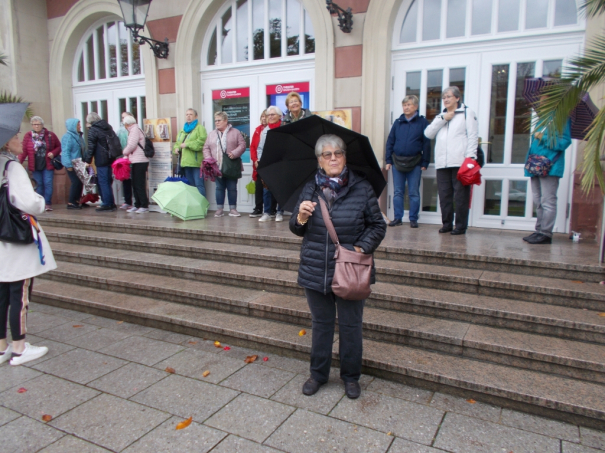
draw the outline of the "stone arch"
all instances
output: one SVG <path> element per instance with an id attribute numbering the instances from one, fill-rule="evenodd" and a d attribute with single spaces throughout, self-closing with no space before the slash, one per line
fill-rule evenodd
<path id="1" fill-rule="evenodd" d="M 177 112 L 184 112 L 189 106 L 203 112 L 201 104 L 201 87 L 200 80 L 201 58 L 203 51 L 205 32 L 219 9 L 224 4 L 224 0 L 192 0 L 185 11 L 180 25 L 175 48 L 175 70 L 177 103 Z M 315 62 L 315 105 L 318 110 L 333 109 L 334 75 L 334 32 L 331 18 L 322 0 L 301 0 L 312 21 L 316 39 Z M 183 114 L 177 116 L 177 121 L 181 122 Z"/>

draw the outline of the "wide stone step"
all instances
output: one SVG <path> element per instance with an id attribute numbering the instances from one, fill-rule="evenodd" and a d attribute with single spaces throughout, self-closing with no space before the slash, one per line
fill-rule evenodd
<path id="1" fill-rule="evenodd" d="M 376 260 L 378 280 L 385 280 L 392 283 L 448 290 L 502 298 L 507 298 L 578 308 L 605 311 L 605 286 L 594 283 L 585 283 L 559 279 L 516 275 L 438 266 L 405 263 L 386 260 Z M 132 265 L 148 268 L 150 272 L 176 276 L 179 272 L 186 278 L 214 279 L 222 283 L 276 291 L 280 288 L 284 291 L 294 294 L 302 294 L 302 290 L 296 283 L 296 272 L 284 266 L 277 268 L 269 268 L 256 265 L 249 265 L 151 253 L 145 253 L 145 246 L 140 252 L 113 248 L 94 247 L 89 245 L 73 244 L 52 241 L 53 252 L 62 260 L 127 269 L 132 269 Z"/>
<path id="2" fill-rule="evenodd" d="M 605 387 L 599 384 L 533 371 L 479 361 L 474 359 L 372 340 L 365 340 L 363 364 L 365 372 L 489 402 L 590 426 L 598 426 L 605 422 Z M 310 350 L 311 330 L 305 335 L 299 336 L 300 325 L 269 320 L 238 314 L 144 297 L 124 294 L 118 296 L 113 292 L 40 279 L 34 290 L 35 301 L 188 334 L 207 337 L 250 347 L 258 347 L 287 355 L 306 356 Z"/>
<path id="3" fill-rule="evenodd" d="M 477 358 L 488 361 L 605 383 L 605 346 L 466 323 L 376 308 L 368 306 L 364 314 L 364 337 Z M 184 284 L 182 279 L 163 276 L 151 276 L 138 272 L 61 262 L 59 268 L 44 277 L 76 285 L 96 288 L 226 311 L 239 314 L 310 326 L 311 315 L 305 298 L 301 296 L 287 295 L 203 282 L 189 281 Z"/>

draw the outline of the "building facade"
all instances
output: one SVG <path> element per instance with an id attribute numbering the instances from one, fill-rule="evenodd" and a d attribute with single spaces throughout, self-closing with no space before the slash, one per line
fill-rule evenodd
<path id="1" fill-rule="evenodd" d="M 521 95 L 525 77 L 559 76 L 564 62 L 581 51 L 592 37 L 603 31 L 603 19 L 587 21 L 579 12 L 577 0 L 340 0 L 339 6 L 353 9 L 353 31 L 345 34 L 339 29 L 337 17 L 329 15 L 324 0 L 153 0 L 145 33 L 158 40 L 169 39 L 169 59 L 156 59 L 148 46 L 134 43 L 121 22 L 121 12 L 117 0 L 0 0 L 0 50 L 9 56 L 9 67 L 0 67 L 0 81 L 4 87 L 26 98 L 51 129 L 62 135 L 66 117 L 84 118 L 87 112 L 97 111 L 116 128 L 122 111 L 128 110 L 143 118 L 171 118 L 173 134 L 183 125 L 185 109 L 194 107 L 208 130 L 213 127 L 213 113 L 218 110 L 227 111 L 236 119 L 238 128 L 249 135 L 259 123 L 260 112 L 270 104 L 280 104 L 288 91 L 297 90 L 311 110 L 344 110 L 352 115 L 353 128 L 369 137 L 379 162 L 383 163 L 386 138 L 393 120 L 401 114 L 401 100 L 409 93 L 420 98 L 420 112 L 431 120 L 441 107 L 441 89 L 454 84 L 462 90 L 465 103 L 477 113 L 481 140 L 487 155 L 483 184 L 474 189 L 470 222 L 472 227 L 529 230 L 535 223 L 530 186 L 522 171 L 531 133 L 524 127 L 529 110 Z M 566 173 L 560 184 L 556 232 L 583 231 L 589 236 L 597 232 L 602 201 L 597 192 L 585 197 L 578 189 L 577 161 L 581 158 L 581 144 L 574 143 L 565 154 Z M 423 174 L 420 223 L 441 223 L 434 170 L 432 166 Z M 253 201 L 243 189 L 251 170 L 247 164 L 237 206 L 243 211 L 251 210 Z M 384 211 L 392 214 L 391 186 L 382 199 Z M 603 99 L 603 91 L 592 94 L 597 104 Z"/>

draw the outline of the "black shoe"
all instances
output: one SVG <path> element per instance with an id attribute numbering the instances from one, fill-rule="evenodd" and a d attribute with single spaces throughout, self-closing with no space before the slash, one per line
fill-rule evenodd
<path id="1" fill-rule="evenodd" d="M 452 231 L 454 229 L 451 227 L 441 227 L 443 228 L 439 229 L 439 233 L 447 233 Z"/>
<path id="2" fill-rule="evenodd" d="M 361 388 L 358 382 L 356 381 L 352 381 L 354 382 L 345 382 L 345 392 L 346 396 L 350 399 L 356 399 L 360 396 L 361 392 Z"/>
<path id="3" fill-rule="evenodd" d="M 387 225 L 390 227 L 392 227 L 402 225 L 402 223 L 403 223 L 401 219 L 396 219 L 392 221 Z"/>
<path id="4" fill-rule="evenodd" d="M 418 228 L 418 222 L 416 221 L 410 221 L 410 227 L 413 228 Z"/>
<path id="5" fill-rule="evenodd" d="M 67 209 L 77 210 L 81 210 L 82 208 L 82 206 L 81 205 L 73 204 L 68 204 L 67 207 Z"/>
<path id="6" fill-rule="evenodd" d="M 89 208 L 92 206 L 86 203 L 84 203 L 79 205 L 83 208 Z"/>
<path id="7" fill-rule="evenodd" d="M 254 209 L 252 213 L 250 213 L 249 217 L 254 218 L 263 216 L 262 215 L 262 211 L 260 210 Z"/>
<path id="8" fill-rule="evenodd" d="M 552 238 L 547 236 L 543 234 L 537 234 L 534 238 L 527 241 L 528 243 L 533 244 L 552 244 Z"/>
<path id="9" fill-rule="evenodd" d="M 540 233 L 535 232 L 530 235 L 523 238 L 523 241 L 530 242 L 530 240 L 533 240 L 536 236 L 540 234 Z"/>
<path id="10" fill-rule="evenodd" d="M 97 208 L 96 209 L 97 212 L 106 212 L 104 211 L 112 212 L 117 210 L 117 206 L 115 204 L 113 205 L 109 205 L 101 206 Z"/>
<path id="11" fill-rule="evenodd" d="M 323 384 L 310 377 L 304 384 L 302 390 L 304 395 L 310 396 L 315 394 Z"/>
<path id="12" fill-rule="evenodd" d="M 464 235 L 466 233 L 466 229 L 462 230 L 457 229 L 453 229 L 450 234 L 453 235 Z"/>

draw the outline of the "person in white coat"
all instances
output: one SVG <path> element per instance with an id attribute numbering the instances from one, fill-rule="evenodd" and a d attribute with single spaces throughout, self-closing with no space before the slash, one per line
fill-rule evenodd
<path id="1" fill-rule="evenodd" d="M 438 233 L 445 233 L 449 232 L 453 235 L 465 234 L 468 226 L 468 221 L 471 186 L 466 186 L 457 180 L 458 171 L 466 157 L 477 158 L 478 138 L 478 126 L 475 112 L 462 103 L 460 90 L 455 85 L 443 89 L 442 96 L 444 107 L 443 112 L 436 116 L 432 122 L 425 130 L 425 136 L 430 139 L 436 138 L 435 151 L 435 165 L 437 172 L 438 193 L 442 215 L 442 227 Z M 455 203 L 455 225 L 454 222 L 454 201 Z"/>
<path id="2" fill-rule="evenodd" d="M 48 242 L 41 228 L 38 237 L 41 248 L 36 243 L 26 244 L 17 244 L 0 241 L 0 364 L 10 360 L 10 365 L 19 365 L 40 358 L 48 352 L 48 348 L 33 346 L 25 341 L 27 328 L 26 321 L 30 297 L 32 292 L 34 277 L 57 268 L 57 266 Z M 0 150 L 0 174 L 5 173 L 8 183 L 10 203 L 21 212 L 32 215 L 42 214 L 45 209 L 45 199 L 35 192 L 27 173 L 16 157 L 23 151 L 18 135 L 14 135 Z M 10 324 L 13 343 L 7 343 L 7 320 Z"/>

